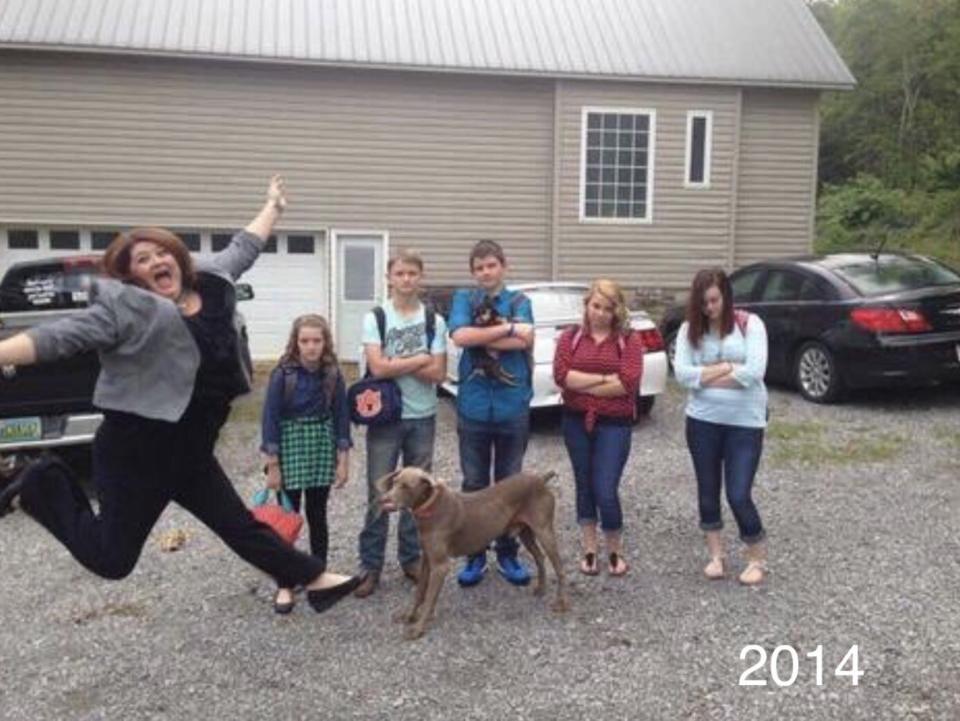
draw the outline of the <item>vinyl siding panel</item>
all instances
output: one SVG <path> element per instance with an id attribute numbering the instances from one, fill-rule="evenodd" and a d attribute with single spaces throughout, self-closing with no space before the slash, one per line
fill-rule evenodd
<path id="1" fill-rule="evenodd" d="M 686 288 L 693 273 L 706 264 L 724 265 L 730 251 L 736 130 L 739 122 L 737 88 L 558 81 L 559 103 L 561 108 L 558 275 L 563 280 L 587 280 L 599 276 L 611 277 L 631 287 Z M 656 113 L 651 224 L 600 224 L 580 221 L 581 143 L 582 108 L 586 106 L 653 109 Z M 712 153 L 710 187 L 705 189 L 684 188 L 685 172 L 687 112 L 691 110 L 713 110 Z"/>
<path id="2" fill-rule="evenodd" d="M 807 253 L 812 249 L 818 145 L 817 93 L 798 91 L 769 91 L 749 90 L 744 92 L 736 224 L 735 263 L 737 267 L 762 259 Z"/>
<path id="3" fill-rule="evenodd" d="M 233 63 L 3 51 L 0 56 L 0 165 L 0 223 L 63 224 L 83 226 L 153 224 L 187 227 L 236 227 L 247 222 L 260 204 L 267 177 L 274 172 L 285 173 L 292 203 L 280 229 L 302 230 L 363 228 L 389 230 L 392 247 L 413 247 L 425 256 L 430 283 L 444 284 L 464 282 L 468 249 L 481 236 L 503 241 L 516 277 L 548 276 L 553 142 L 553 81 L 527 79 L 331 69 Z"/>

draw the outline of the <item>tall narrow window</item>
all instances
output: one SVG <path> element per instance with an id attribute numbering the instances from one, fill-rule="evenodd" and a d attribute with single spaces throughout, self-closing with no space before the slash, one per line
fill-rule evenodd
<path id="1" fill-rule="evenodd" d="M 584 222 L 602 222 L 615 223 L 648 222 L 652 219 L 651 199 L 655 124 L 655 114 L 653 110 L 601 108 L 584 108 L 582 122 L 581 194 L 580 219 Z"/>
<path id="2" fill-rule="evenodd" d="M 686 171 L 685 186 L 692 188 L 708 188 L 710 184 L 711 156 L 712 148 L 712 111 L 688 111 L 687 116 L 686 162 Z"/>

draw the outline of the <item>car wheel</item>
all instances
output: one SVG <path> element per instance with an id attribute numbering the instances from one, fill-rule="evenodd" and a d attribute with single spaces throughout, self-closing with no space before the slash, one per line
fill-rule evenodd
<path id="1" fill-rule="evenodd" d="M 805 399 L 817 403 L 831 403 L 839 399 L 842 391 L 842 383 L 837 366 L 831 351 L 824 344 L 814 341 L 806 343 L 800 348 L 796 358 L 794 379 L 798 389 Z"/>
<path id="2" fill-rule="evenodd" d="M 654 405 L 656 396 L 637 396 L 637 419 L 649 416 Z"/>

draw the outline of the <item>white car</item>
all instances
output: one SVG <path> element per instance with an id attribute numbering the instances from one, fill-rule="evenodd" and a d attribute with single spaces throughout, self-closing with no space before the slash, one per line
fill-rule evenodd
<path id="1" fill-rule="evenodd" d="M 586 285 L 562 282 L 511 284 L 509 289 L 523 292 L 532 302 L 536 330 L 534 352 L 533 397 L 529 406 L 534 409 L 561 405 L 561 392 L 554 383 L 552 368 L 556 339 L 567 327 L 583 322 L 583 299 L 590 287 Z M 643 416 L 650 412 L 656 396 L 665 390 L 667 375 L 667 361 L 662 338 L 655 324 L 645 311 L 630 311 L 631 328 L 640 333 L 645 349 L 642 378 L 638 396 L 638 412 Z M 441 387 L 453 395 L 457 394 L 458 368 L 461 351 L 448 336 L 447 345 L 447 380 Z"/>

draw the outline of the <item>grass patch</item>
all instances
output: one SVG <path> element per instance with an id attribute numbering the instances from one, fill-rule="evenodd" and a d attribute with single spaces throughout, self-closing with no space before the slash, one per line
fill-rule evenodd
<path id="1" fill-rule="evenodd" d="M 906 440 L 896 433 L 877 433 L 865 428 L 858 436 L 842 438 L 828 432 L 824 425 L 817 423 L 791 423 L 774 421 L 769 424 L 766 435 L 769 445 L 771 459 L 778 464 L 799 464 L 813 466 L 839 465 L 854 463 L 871 463 L 887 461 L 895 457 Z"/>
<path id="2" fill-rule="evenodd" d="M 943 426 L 939 426 L 934 428 L 934 434 L 937 439 L 955 448 L 960 449 L 960 430 L 957 430 L 953 427 Z"/>

